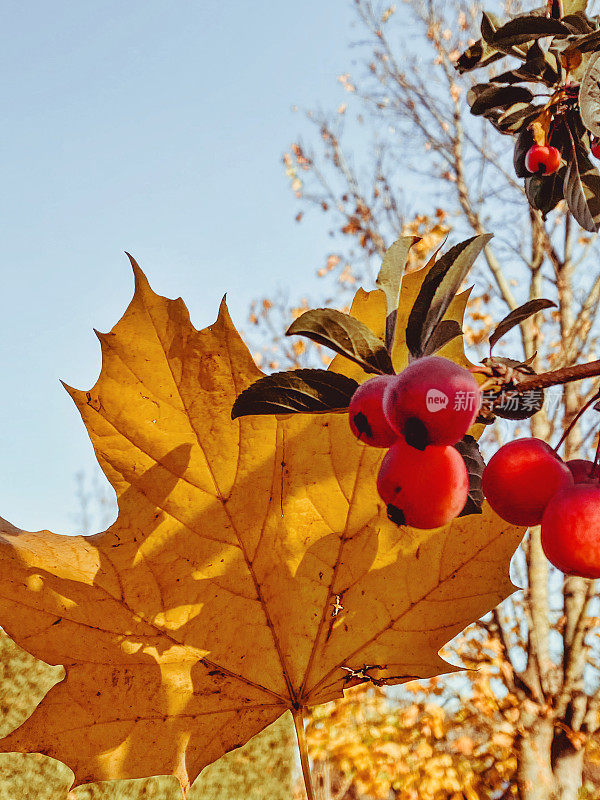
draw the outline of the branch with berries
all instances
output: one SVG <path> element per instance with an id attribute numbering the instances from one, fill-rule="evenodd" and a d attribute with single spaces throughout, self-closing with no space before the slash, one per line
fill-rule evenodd
<path id="1" fill-rule="evenodd" d="M 563 3 L 555 2 L 525 14 L 519 14 L 504 23 L 487 11 L 482 14 L 481 38 L 467 49 L 455 62 L 460 74 L 487 67 L 503 59 L 513 60 L 510 68 L 490 78 L 488 82 L 473 84 L 467 95 L 471 113 L 485 117 L 501 134 L 515 136 L 514 167 L 517 176 L 525 179 L 524 188 L 531 207 L 541 211 L 544 218 L 564 199 L 572 215 L 584 229 L 596 233 L 600 228 L 600 174 L 589 156 L 600 158 L 600 18 L 587 16 L 584 11 L 563 14 Z"/>
<path id="2" fill-rule="evenodd" d="M 387 252 L 376 285 L 385 293 L 387 308 L 385 335 L 381 339 L 367 325 L 349 314 L 326 308 L 307 311 L 292 323 L 286 334 L 306 336 L 359 365 L 368 377 L 362 383 L 332 370 L 303 369 L 277 373 L 259 379 L 236 398 L 231 418 L 257 414 L 345 412 L 353 435 L 366 446 L 387 450 L 379 467 L 376 488 L 392 523 L 426 530 L 447 525 L 456 517 L 482 513 L 484 496 L 494 511 L 506 521 L 520 526 L 542 525 L 542 543 L 548 559 L 565 573 L 600 578 L 600 522 L 600 444 L 594 461 L 562 461 L 557 451 L 579 416 L 592 406 L 600 411 L 600 391 L 584 405 L 555 448 L 538 438 L 525 437 L 501 446 L 486 466 L 471 428 L 478 423 L 493 424 L 498 417 L 514 420 L 528 419 L 543 408 L 545 388 L 600 376 L 600 360 L 536 375 L 530 363 L 493 355 L 493 348 L 507 333 L 531 317 L 556 304 L 546 299 L 534 299 L 515 309 L 497 324 L 489 339 L 490 355 L 477 366 L 465 367 L 436 353 L 462 335 L 461 325 L 448 311 L 476 258 L 490 239 L 489 235 L 479 235 L 458 244 L 429 262 L 403 331 L 396 331 L 403 273 L 415 237 L 400 238 Z M 399 333 L 409 352 L 409 364 L 397 375 L 391 357 Z"/>

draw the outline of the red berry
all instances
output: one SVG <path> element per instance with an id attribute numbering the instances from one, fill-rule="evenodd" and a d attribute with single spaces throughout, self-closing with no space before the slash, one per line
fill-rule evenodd
<path id="1" fill-rule="evenodd" d="M 591 475 L 594 466 L 594 462 L 582 459 L 572 459 L 574 460 L 567 461 L 566 464 L 573 476 L 575 484 L 586 484 L 599 485 L 599 481 L 600 475 Z"/>
<path id="2" fill-rule="evenodd" d="M 559 491 L 548 504 L 542 518 L 541 537 L 542 547 L 549 561 L 566 574 L 576 575 L 586 578 L 600 578 L 600 486 L 578 484 Z"/>
<path id="3" fill-rule="evenodd" d="M 455 448 L 450 446 L 429 446 L 422 450 L 416 450 L 399 438 L 383 459 L 377 480 L 377 488 L 380 496 L 387 505 L 389 518 L 398 524 L 406 524 L 416 528 L 429 529 L 445 525 L 457 516 L 465 506 L 468 497 L 469 481 L 468 474 L 463 458 Z"/>
<path id="4" fill-rule="evenodd" d="M 520 525 L 535 525 L 540 523 L 546 506 L 558 490 L 573 484 L 573 477 L 567 466 L 546 442 L 536 438 L 522 438 L 503 445 L 490 460 L 484 471 L 482 489 L 492 509 L 507 522 Z"/>
<path id="5" fill-rule="evenodd" d="M 593 137 L 591 141 L 591 151 L 592 153 L 596 158 L 600 158 L 600 139 Z"/>
<path id="6" fill-rule="evenodd" d="M 543 175 L 548 175 L 557 171 L 561 162 L 561 152 L 555 147 L 551 146 L 533 145 L 528 151 L 525 158 L 525 165 L 527 170 L 532 173 L 539 173 Z"/>
<path id="7" fill-rule="evenodd" d="M 353 394 L 349 407 L 349 421 L 351 430 L 358 439 L 366 444 L 376 447 L 388 447 L 394 443 L 398 437 L 397 433 L 391 428 L 384 415 L 382 405 L 382 400 L 384 391 L 393 376 L 379 376 L 365 381 Z"/>
<path id="8" fill-rule="evenodd" d="M 459 441 L 473 423 L 481 404 L 481 396 L 477 382 L 469 371 L 445 358 L 430 356 L 415 360 L 400 374 L 392 378 L 384 394 L 383 410 L 392 428 L 404 436 L 407 442 L 415 448 L 422 449 L 428 445 L 450 445 Z"/>

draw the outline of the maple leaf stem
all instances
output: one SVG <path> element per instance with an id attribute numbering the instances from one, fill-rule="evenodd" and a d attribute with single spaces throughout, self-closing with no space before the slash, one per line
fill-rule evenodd
<path id="1" fill-rule="evenodd" d="M 315 796 L 311 776 L 308 754 L 308 749 L 304 726 L 304 717 L 302 708 L 297 708 L 292 711 L 299 749 L 303 777 L 308 800 L 315 800 Z"/>

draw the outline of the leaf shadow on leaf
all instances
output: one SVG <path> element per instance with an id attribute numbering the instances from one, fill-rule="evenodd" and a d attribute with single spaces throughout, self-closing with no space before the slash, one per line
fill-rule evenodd
<path id="1" fill-rule="evenodd" d="M 224 625 L 218 626 L 224 607 L 213 577 L 193 579 L 195 601 L 201 611 L 174 632 L 158 629 L 152 619 L 157 610 L 151 593 L 141 594 L 154 580 L 147 560 L 139 556 L 162 522 L 157 512 L 154 526 L 146 526 L 138 542 L 128 542 L 117 522 L 105 532 L 84 538 L 97 559 L 97 569 L 90 587 L 113 606 L 105 588 L 117 571 L 125 580 L 131 596 L 113 599 L 134 617 L 149 621 L 127 637 L 127 645 L 136 652 L 128 656 L 122 646 L 122 636 L 108 632 L 108 653 L 90 642 L 90 630 L 100 630 L 108 609 L 99 610 L 99 618 L 74 626 L 78 636 L 67 630 L 64 643 L 60 635 L 66 619 L 78 613 L 72 609 L 89 608 L 86 585 L 21 562 L 23 581 L 42 580 L 46 591 L 66 600 L 71 610 L 53 624 L 53 635 L 65 655 L 55 662 L 67 665 L 66 678 L 47 693 L 47 702 L 62 709 L 64 733 L 58 738 L 45 728 L 45 714 L 39 706 L 29 719 L 1 742 L 3 748 L 19 752 L 42 751 L 70 766 L 76 774 L 75 786 L 96 780 L 105 772 L 102 763 L 73 763 L 73 754 L 82 730 L 93 732 L 102 751 L 117 751 L 120 771 L 130 778 L 145 777 L 150 753 L 155 774 L 180 774 L 176 760 L 164 761 L 155 744 L 155 726 L 160 719 L 161 736 L 175 743 L 189 727 L 189 718 L 207 714 L 212 704 L 214 713 L 208 728 L 195 724 L 186 752 L 186 773 L 192 781 L 206 765 L 223 755 L 222 743 L 227 741 L 226 750 L 235 749 L 280 716 L 292 703 L 286 698 L 274 698 L 272 688 L 249 684 L 248 710 L 239 694 L 226 703 L 227 666 L 211 662 L 210 634 L 223 637 Z M 190 445 L 181 445 L 170 452 L 161 462 L 142 475 L 137 486 L 128 488 L 119 499 L 119 514 L 127 517 L 138 504 L 141 490 L 157 509 L 164 508 L 178 480 L 176 473 L 184 474 L 190 457 Z M 174 702 L 159 662 L 173 649 L 183 645 L 208 653 L 203 661 L 198 654 L 188 667 L 192 695 L 169 722 L 168 713 Z M 277 561 L 273 568 L 281 573 L 282 583 L 311 586 L 318 579 L 314 572 L 333 552 L 340 536 L 333 534 L 318 538 L 304 554 L 295 572 L 285 561 Z M 206 552 L 195 552 L 183 527 L 168 544 L 182 557 L 189 572 L 201 572 L 208 564 L 228 559 L 231 550 L 209 542 Z M 232 593 L 226 605 L 235 622 L 224 650 L 238 649 L 248 615 L 243 607 L 234 609 L 240 576 L 234 574 L 228 584 L 224 575 L 218 588 Z M 360 571 L 353 572 L 356 579 L 369 570 L 378 549 L 376 530 L 368 529 L 354 535 L 351 546 L 360 550 Z M 256 491 L 257 468 L 246 475 L 237 488 L 242 496 Z M 193 529 L 203 531 L 214 512 L 212 508 L 194 517 Z M 310 617 L 314 610 L 291 599 L 285 615 L 301 616 L 302 606 Z M 307 445 L 301 431 L 287 443 L 292 451 Z M 234 721 L 245 715 L 243 730 L 236 739 Z M 30 642 L 28 646 L 33 655 L 49 659 Z M 260 675 L 261 659 L 255 657 L 254 670 Z M 189 600 L 189 587 L 182 586 L 182 597 Z M 234 710 L 229 716 L 222 712 L 223 703 Z M 5 626 L 9 636 L 14 633 L 10 619 Z M 246 642 L 248 661 L 253 661 L 253 652 Z M 118 623 L 116 608 L 112 608 L 111 619 Z M 352 472 L 351 462 L 346 458 L 347 476 Z M 257 708 L 257 695 L 262 696 L 261 708 Z M 206 747 L 213 738 L 215 750 Z M 107 704 L 106 689 L 112 694 Z M 197 542 L 202 551 L 204 539 Z"/>
<path id="2" fill-rule="evenodd" d="M 101 763 L 73 763 L 73 754 L 84 730 L 104 752 L 117 751 L 120 771 L 132 778 L 145 777 L 144 766 L 150 751 L 162 774 L 177 773 L 177 764 L 161 760 L 161 751 L 155 747 L 155 726 L 158 719 L 169 737 L 175 741 L 181 734 L 177 716 L 168 721 L 168 710 L 174 699 L 166 695 L 164 679 L 159 662 L 177 642 L 144 620 L 144 610 L 133 606 L 142 586 L 148 582 L 149 571 L 139 556 L 144 545 L 160 524 L 156 513 L 156 520 L 132 546 L 120 535 L 118 522 L 103 533 L 82 537 L 96 565 L 94 574 L 88 572 L 81 581 L 65 577 L 70 571 L 68 540 L 75 538 L 52 535 L 57 558 L 56 568 L 65 574 L 61 577 L 37 566 L 32 567 L 13 550 L 11 558 L 12 571 L 20 562 L 23 584 L 39 583 L 47 594 L 55 598 L 56 612 L 54 621 L 50 623 L 57 659 L 49 659 L 48 652 L 37 648 L 34 638 L 29 638 L 26 646 L 30 653 L 49 662 L 66 665 L 66 677 L 47 692 L 46 702 L 61 709 L 63 736 L 59 737 L 46 729 L 46 715 L 39 705 L 25 723 L 1 741 L 2 748 L 22 752 L 33 750 L 50 755 L 71 767 L 75 773 L 75 786 L 95 780 L 105 771 Z M 142 475 L 138 488 L 130 487 L 120 498 L 120 510 L 126 509 L 131 501 L 139 503 L 139 492 L 145 483 L 157 485 L 153 478 L 160 472 L 163 499 L 167 498 L 178 481 L 174 470 L 186 468 L 191 447 L 185 443 L 171 450 L 161 463 Z M 16 613 L 2 625 L 10 636 L 17 634 L 18 619 Z M 128 587 L 121 583 L 121 597 L 115 591 L 114 579 L 118 569 L 123 571 Z M 127 614 L 133 623 L 127 636 L 119 632 L 119 624 Z M 2 540 L 0 561 L 5 554 L 6 540 Z M 91 603 L 94 598 L 99 608 L 94 616 Z"/>

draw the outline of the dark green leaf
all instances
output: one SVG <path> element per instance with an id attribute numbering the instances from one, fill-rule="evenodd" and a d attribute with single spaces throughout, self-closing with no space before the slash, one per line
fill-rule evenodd
<path id="1" fill-rule="evenodd" d="M 491 109 L 500 108 L 506 108 L 518 102 L 523 103 L 528 103 L 533 99 L 533 95 L 527 88 L 519 86 L 495 86 L 491 84 L 476 84 L 471 88 L 467 94 L 467 101 L 473 115 L 480 115 Z"/>
<path id="2" fill-rule="evenodd" d="M 498 17 L 494 13 L 484 11 L 482 14 L 482 19 L 480 28 L 482 37 L 485 42 L 494 47 L 494 36 L 496 31 L 501 27 L 501 23 Z"/>
<path id="3" fill-rule="evenodd" d="M 600 30 L 596 29 L 588 34 L 575 38 L 573 45 L 578 50 L 583 53 L 594 52 L 600 44 Z"/>
<path id="4" fill-rule="evenodd" d="M 510 312 L 497 326 L 489 339 L 490 352 L 498 340 L 514 327 L 538 312 L 549 307 L 556 307 L 556 303 L 548 299 L 539 298 L 531 300 Z"/>
<path id="5" fill-rule="evenodd" d="M 385 344 L 389 352 L 393 342 L 400 294 L 400 288 L 410 249 L 419 239 L 419 237 L 407 236 L 398 239 L 386 252 L 375 284 L 385 292 L 387 310 Z"/>
<path id="6" fill-rule="evenodd" d="M 544 391 L 540 389 L 531 389 L 521 393 L 505 388 L 498 391 L 488 390 L 482 394 L 482 408 L 492 409 L 494 415 L 505 419 L 516 420 L 521 420 L 529 418 L 542 409 L 544 401 Z M 517 371 L 527 375 L 532 375 L 536 373 L 528 363 L 508 358 L 494 356 L 489 358 L 483 359 L 482 363 L 487 366 L 494 364 L 500 364 L 513 368 Z"/>
<path id="7" fill-rule="evenodd" d="M 587 133 L 582 125 L 578 114 L 575 112 L 574 116 L 565 115 L 564 117 L 560 116 L 554 119 L 553 122 L 548 143 L 549 144 L 559 149 L 564 160 L 568 162 L 571 149 L 571 138 L 570 131 L 577 129 L 579 138 Z"/>
<path id="8" fill-rule="evenodd" d="M 578 11 L 567 13 L 562 18 L 563 23 L 567 24 L 573 31 L 586 34 L 594 31 L 597 27 L 586 15 L 583 10 L 578 10 Z"/>
<path id="9" fill-rule="evenodd" d="M 528 129 L 523 129 L 516 138 L 513 161 L 516 176 L 521 178 L 525 178 L 531 175 L 525 165 L 525 158 L 528 151 L 535 142 L 532 131 Z"/>
<path id="10" fill-rule="evenodd" d="M 442 256 L 429 271 L 424 280 L 409 316 L 406 331 L 406 343 L 411 354 L 416 357 L 421 355 L 434 331 L 467 275 L 476 258 L 493 236 L 489 234 L 483 234 L 464 241 L 453 247 Z"/>
<path id="11" fill-rule="evenodd" d="M 576 220 L 585 230 L 596 233 L 600 228 L 600 174 L 590 160 L 580 140 L 571 137 L 572 152 L 568 164 L 564 182 L 564 195 L 571 213 Z"/>
<path id="12" fill-rule="evenodd" d="M 565 36 L 558 36 L 553 39 L 551 47 L 552 51 L 565 54 L 569 52 L 578 51 L 582 53 L 591 52 L 597 49 L 600 39 L 600 31 L 594 30 L 587 34 L 573 34 Z"/>
<path id="13" fill-rule="evenodd" d="M 389 354 L 383 341 L 378 337 L 363 323 L 349 315 L 333 309 L 323 308 L 305 312 L 292 323 L 286 332 L 286 335 L 301 335 L 329 348 L 357 363 L 368 373 L 383 374 L 395 374 Z"/>
<path id="14" fill-rule="evenodd" d="M 524 71 L 529 73 L 532 79 L 540 80 L 549 86 L 553 86 L 560 81 L 562 74 L 562 67 L 559 60 L 555 54 L 549 52 L 541 47 L 539 41 L 535 40 L 529 48 L 527 52 L 526 61 L 523 67 Z"/>
<path id="15" fill-rule="evenodd" d="M 582 121 L 580 115 L 577 110 L 567 111 L 563 119 L 563 124 L 556 129 L 562 131 L 561 144 L 564 153 L 570 152 L 572 145 L 571 138 L 584 142 L 586 152 L 589 152 L 589 144 L 590 138 L 589 133 Z M 554 132 L 551 138 L 554 139 Z"/>
<path id="16" fill-rule="evenodd" d="M 579 98 L 581 118 L 586 128 L 596 136 L 600 138 L 600 53 L 594 53 L 590 58 L 580 86 Z"/>
<path id="17" fill-rule="evenodd" d="M 506 389 L 494 395 L 492 392 L 486 393 L 486 401 L 493 402 L 493 413 L 498 417 L 511 420 L 521 420 L 530 418 L 542 409 L 544 402 L 544 393 L 543 389 L 530 389 L 520 393 L 513 390 Z"/>
<path id="18" fill-rule="evenodd" d="M 482 480 L 485 463 L 479 449 L 477 441 L 471 436 L 466 434 L 463 439 L 454 445 L 463 458 L 469 475 L 469 489 L 467 501 L 459 516 L 464 516 L 472 514 L 481 514 L 484 497 L 482 489 Z"/>
<path id="19" fill-rule="evenodd" d="M 484 11 L 482 15 L 481 30 L 482 39 L 486 42 L 488 46 L 502 52 L 506 55 L 511 55 L 522 59 L 526 59 L 527 47 L 509 45 L 501 40 L 497 41 L 495 38 L 495 33 L 501 26 L 500 20 L 495 15 Z"/>
<path id="20" fill-rule="evenodd" d="M 488 45 L 483 39 L 480 39 L 462 53 L 456 62 L 455 66 L 460 75 L 469 71 L 486 66 L 500 59 L 505 57 L 505 54 Z"/>
<path id="21" fill-rule="evenodd" d="M 237 397 L 231 412 L 232 419 L 248 415 L 258 415 L 300 413 L 318 413 L 343 410 L 348 407 L 353 393 L 358 387 L 358 383 L 350 378 L 331 371 L 315 369 L 303 369 L 276 373 L 258 380 Z"/>
<path id="22" fill-rule="evenodd" d="M 510 44 L 503 38 L 496 39 L 496 33 L 504 27 L 497 16 L 485 11 L 482 15 L 481 30 L 481 38 L 462 53 L 455 65 L 458 71 L 462 73 L 486 66 L 508 55 L 525 60 L 528 52 L 528 46 Z M 541 8 L 535 10 L 529 14 L 519 16 L 527 19 L 545 19 L 545 9 Z M 572 28 L 564 24 L 559 30 L 567 32 Z M 537 37 L 528 37 L 529 41 Z M 511 79 L 506 83 L 513 83 Z M 541 26 L 545 24 L 543 20 Z"/>
<path id="23" fill-rule="evenodd" d="M 539 106 L 535 106 L 527 103 L 517 103 L 507 108 L 505 112 L 496 112 L 486 113 L 485 115 L 495 127 L 503 133 L 508 133 L 513 134 L 522 130 L 537 118 L 540 112 Z"/>
<path id="24" fill-rule="evenodd" d="M 432 355 L 455 338 L 462 335 L 462 329 L 460 324 L 454 320 L 441 320 L 434 329 L 424 348 L 423 355 L 426 356 Z"/>
<path id="25" fill-rule="evenodd" d="M 559 20 L 536 15 L 516 17 L 495 30 L 489 44 L 508 46 L 522 45 L 537 38 L 548 36 L 570 33 L 570 27 Z"/>
<path id="26" fill-rule="evenodd" d="M 490 82 L 497 84 L 513 84 L 523 82 L 532 82 L 541 81 L 551 88 L 560 80 L 561 72 L 561 67 L 556 56 L 542 49 L 536 40 L 527 51 L 525 63 L 514 69 L 510 70 L 490 79 Z"/>
<path id="27" fill-rule="evenodd" d="M 529 175 L 525 180 L 525 193 L 532 208 L 540 210 L 544 219 L 545 219 L 548 213 L 553 210 L 564 197 L 564 181 L 566 173 L 566 167 L 561 167 L 557 172 L 547 176 Z"/>
<path id="28" fill-rule="evenodd" d="M 490 79 L 490 83 L 497 84 L 506 84 L 511 85 L 524 82 L 530 82 L 532 79 L 529 70 L 528 71 L 524 64 L 523 67 L 513 70 L 509 70 L 491 78 Z"/>

